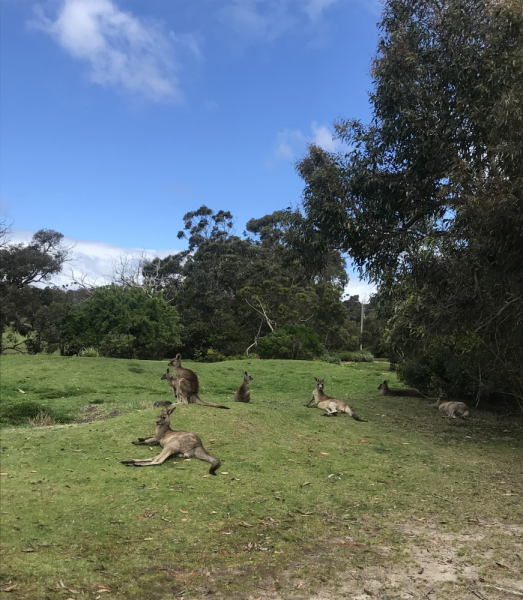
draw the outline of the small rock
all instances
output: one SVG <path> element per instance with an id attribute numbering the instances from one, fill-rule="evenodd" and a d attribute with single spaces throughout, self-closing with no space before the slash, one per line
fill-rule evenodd
<path id="1" fill-rule="evenodd" d="M 167 400 L 165 401 L 158 401 L 154 402 L 153 407 L 154 408 L 159 408 L 167 406 L 172 405 L 172 402 Z"/>

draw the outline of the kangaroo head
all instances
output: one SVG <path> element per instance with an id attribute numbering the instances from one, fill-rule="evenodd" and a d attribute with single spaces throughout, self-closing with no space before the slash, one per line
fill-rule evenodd
<path id="1" fill-rule="evenodd" d="M 161 380 L 165 380 L 167 379 L 169 374 L 170 374 L 170 371 L 168 367 L 167 370 L 161 377 Z"/>
<path id="2" fill-rule="evenodd" d="M 315 377 L 316 384 L 316 388 L 320 391 L 323 392 L 325 379 L 326 379 L 325 377 L 322 379 L 321 380 Z"/>
<path id="3" fill-rule="evenodd" d="M 244 381 L 252 381 L 253 379 L 252 375 L 251 377 L 247 372 L 244 372 Z"/>
<path id="4" fill-rule="evenodd" d="M 178 353 L 175 358 L 172 359 L 168 364 L 168 365 L 173 367 L 176 368 L 180 368 L 181 366 L 181 354 Z"/>
<path id="5" fill-rule="evenodd" d="M 378 386 L 378 390 L 386 389 L 388 386 L 388 380 L 383 380 L 385 381 Z"/>
<path id="6" fill-rule="evenodd" d="M 170 416 L 174 411 L 176 407 L 174 407 L 168 410 L 165 406 L 161 412 L 157 420 L 156 425 L 159 426 L 169 426 L 170 424 Z"/>

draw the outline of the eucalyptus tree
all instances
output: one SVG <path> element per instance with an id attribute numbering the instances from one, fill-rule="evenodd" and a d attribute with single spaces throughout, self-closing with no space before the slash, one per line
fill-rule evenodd
<path id="1" fill-rule="evenodd" d="M 294 230 L 294 244 L 309 262 L 318 262 L 333 248 L 348 252 L 366 277 L 381 284 L 378 304 L 389 319 L 387 338 L 394 359 L 406 366 L 410 359 L 425 361 L 428 374 L 455 391 L 513 397 L 523 401 L 523 287 L 523 90 L 523 3 L 517 0 L 387 0 L 384 4 L 378 49 L 373 63 L 372 117 L 369 124 L 346 118 L 335 123 L 336 134 L 348 149 L 335 155 L 312 145 L 296 167 L 305 183 L 303 203 L 305 218 L 297 220 Z"/>

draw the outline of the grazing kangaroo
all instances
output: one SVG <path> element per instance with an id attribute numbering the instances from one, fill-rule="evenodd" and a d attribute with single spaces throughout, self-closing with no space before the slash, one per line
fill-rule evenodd
<path id="1" fill-rule="evenodd" d="M 254 378 L 247 373 L 248 372 L 244 372 L 244 380 L 240 387 L 239 387 L 235 393 L 235 397 L 234 398 L 235 402 L 240 402 L 249 403 L 251 398 L 250 395 L 250 382 Z"/>
<path id="2" fill-rule="evenodd" d="M 416 388 L 390 389 L 388 386 L 388 380 L 386 380 L 378 386 L 378 390 L 381 390 L 383 396 L 410 397 L 416 397 L 420 398 L 431 399 Z"/>
<path id="3" fill-rule="evenodd" d="M 215 471 L 220 467 L 221 463 L 219 459 L 212 456 L 205 450 L 199 436 L 192 432 L 179 431 L 175 431 L 170 428 L 170 415 L 175 409 L 175 407 L 168 409 L 164 407 L 156 422 L 156 431 L 154 436 L 146 438 L 139 438 L 131 443 L 138 445 L 160 445 L 163 449 L 159 455 L 151 458 L 145 459 L 125 460 L 120 463 L 130 466 L 135 466 L 139 467 L 148 466 L 159 466 L 171 455 L 178 455 L 184 458 L 197 458 L 211 463 L 210 474 L 216 475 Z"/>
<path id="4" fill-rule="evenodd" d="M 353 412 L 344 400 L 327 396 L 323 391 L 324 387 L 325 378 L 321 379 L 321 380 L 315 377 L 316 384 L 316 388 L 313 392 L 312 398 L 306 406 L 310 408 L 315 407 L 327 411 L 323 416 L 329 417 L 333 416 L 337 416 L 338 413 L 345 413 L 349 415 L 354 419 L 361 422 L 366 422 Z"/>
<path id="5" fill-rule="evenodd" d="M 442 412 L 444 416 L 451 418 L 465 418 L 469 416 L 469 409 L 464 402 L 456 401 L 450 401 L 444 400 L 441 396 L 436 403 L 430 405 L 431 407 L 438 408 L 440 412 Z"/>
<path id="6" fill-rule="evenodd" d="M 176 374 L 178 404 L 195 404 L 225 409 L 229 409 L 229 407 L 203 401 L 199 396 L 199 381 L 195 371 L 181 367 L 181 355 L 177 354 L 175 358 L 171 360 L 168 364 Z M 165 377 L 167 380 L 167 371 Z"/>

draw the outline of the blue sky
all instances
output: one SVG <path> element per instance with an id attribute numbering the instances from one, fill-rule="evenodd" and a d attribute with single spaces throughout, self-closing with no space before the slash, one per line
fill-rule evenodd
<path id="1" fill-rule="evenodd" d="M 300 202 L 303 185 L 294 170 L 294 161 L 304 154 L 307 142 L 315 141 L 328 149 L 337 149 L 331 135 L 333 121 L 342 116 L 369 120 L 370 68 L 378 37 L 379 4 L 369 0 L 68 0 L 3 0 L 1 4 L 1 210 L 15 226 L 15 241 L 40 228 L 52 228 L 92 249 L 103 255 L 104 248 L 147 249 L 161 253 L 185 248 L 175 235 L 182 226 L 182 214 L 203 204 L 212 208 L 230 210 L 236 218 L 236 233 L 241 233 L 247 220 Z"/>

